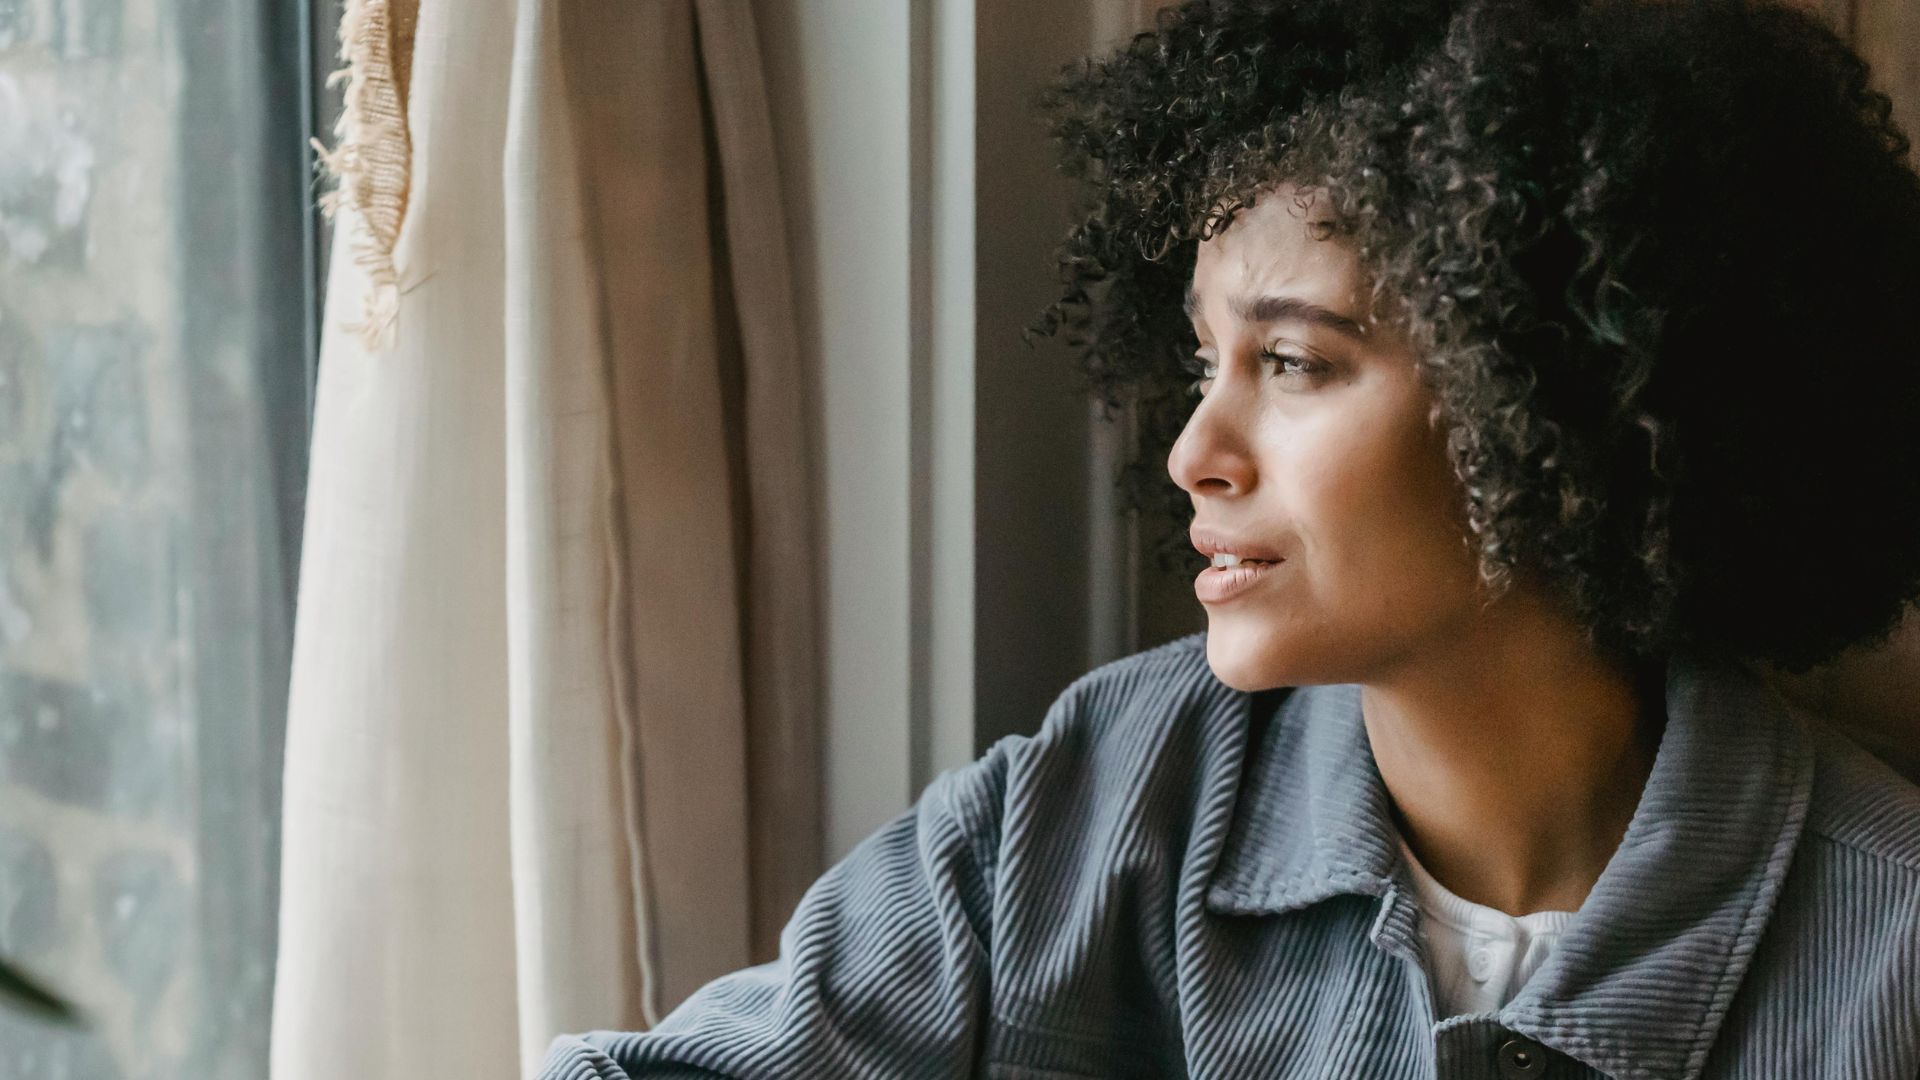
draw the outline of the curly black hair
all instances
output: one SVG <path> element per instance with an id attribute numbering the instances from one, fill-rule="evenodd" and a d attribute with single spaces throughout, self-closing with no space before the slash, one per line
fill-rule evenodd
<path id="1" fill-rule="evenodd" d="M 1920 591 L 1920 189 L 1888 97 L 1870 88 L 1868 65 L 1813 15 L 1756 0 L 1191 0 L 1111 55 L 1074 63 L 1033 99 L 1085 201 L 1058 252 L 1062 291 L 1026 334 L 1067 337 L 1087 392 L 1136 410 L 1144 432 L 1123 482 L 1131 508 L 1184 515 L 1187 496 L 1170 482 L 1163 462 L 1192 407 L 1181 360 L 1195 345 L 1181 305 L 1199 244 L 1272 186 L 1287 181 L 1324 193 L 1369 277 L 1376 313 L 1408 331 L 1447 438 L 1483 580 L 1498 590 L 1523 574 L 1563 591 L 1596 646 L 1640 662 L 1681 648 L 1801 670 L 1885 638 Z"/>

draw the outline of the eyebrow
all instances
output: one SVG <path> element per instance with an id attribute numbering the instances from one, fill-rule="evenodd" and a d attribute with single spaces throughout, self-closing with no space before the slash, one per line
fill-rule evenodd
<path id="1" fill-rule="evenodd" d="M 1353 338 L 1363 339 L 1367 336 L 1364 328 L 1350 317 L 1298 297 L 1269 295 L 1253 298 L 1238 296 L 1230 299 L 1229 308 L 1239 320 L 1249 323 L 1267 323 L 1292 320 L 1318 325 Z M 1200 304 L 1197 292 L 1190 286 L 1183 299 L 1183 310 L 1189 319 L 1198 317 Z"/>

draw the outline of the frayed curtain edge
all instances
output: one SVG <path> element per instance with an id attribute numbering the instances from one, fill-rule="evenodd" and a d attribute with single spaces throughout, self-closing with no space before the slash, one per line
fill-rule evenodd
<path id="1" fill-rule="evenodd" d="M 419 0 L 346 0 L 339 32 L 340 58 L 345 65 L 328 76 L 327 87 L 346 83 L 342 111 L 333 129 L 337 144 L 329 150 L 318 138 L 311 140 L 322 169 L 334 178 L 334 186 L 319 198 L 320 209 L 332 220 L 343 206 L 351 210 L 356 230 L 350 242 L 353 259 L 367 279 L 361 319 L 343 325 L 371 352 L 387 347 L 398 312 L 399 291 L 393 253 L 408 204 L 411 148 L 406 106 Z"/>

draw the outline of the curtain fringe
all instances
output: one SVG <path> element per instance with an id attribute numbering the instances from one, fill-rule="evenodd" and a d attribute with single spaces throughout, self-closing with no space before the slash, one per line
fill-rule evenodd
<path id="1" fill-rule="evenodd" d="M 335 187 L 321 196 L 319 206 L 331 220 L 343 206 L 351 211 L 356 230 L 351 242 L 352 256 L 368 279 L 360 320 L 342 326 L 357 335 L 368 351 L 379 351 L 391 344 L 391 331 L 397 318 L 399 290 L 393 255 L 409 197 L 411 145 L 405 109 L 419 0 L 348 0 L 341 19 L 339 57 L 346 65 L 330 74 L 325 83 L 329 88 L 346 83 L 342 111 L 335 126 L 336 146 L 329 150 L 318 138 L 311 141 L 322 168 L 335 179 Z"/>

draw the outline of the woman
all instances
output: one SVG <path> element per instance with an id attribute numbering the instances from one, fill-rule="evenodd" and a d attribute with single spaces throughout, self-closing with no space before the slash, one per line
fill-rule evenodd
<path id="1" fill-rule="evenodd" d="M 601 1032 L 556 1041 L 547 1076 L 1912 1077 L 1920 1074 L 1920 790 L 1779 698 L 1754 673 L 1764 663 L 1797 670 L 1886 636 L 1920 587 L 1920 182 L 1860 60 L 1809 17 L 1761 2 L 1430 0 L 1195 3 L 1106 61 L 1066 74 L 1044 102 L 1092 201 L 1061 252 L 1067 288 L 1040 328 L 1080 330 L 1092 387 L 1161 419 L 1193 546 L 1213 561 L 1195 582 L 1208 630 L 1089 673 L 1059 697 L 1037 737 L 1005 739 L 975 764 L 949 773 L 815 884 L 787 928 L 780 960 L 714 981 L 649 1034 Z M 1180 362 L 1197 374 L 1187 406 L 1165 392 Z"/>

